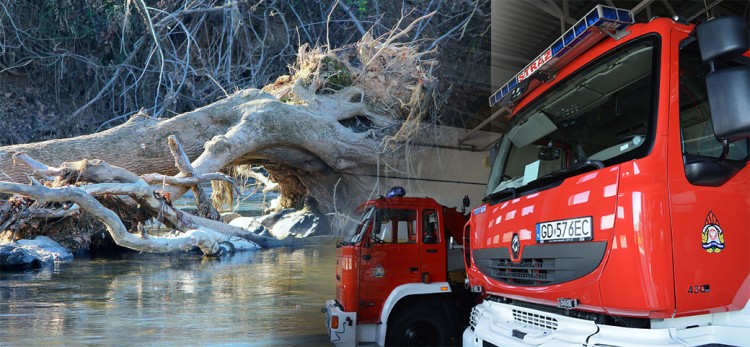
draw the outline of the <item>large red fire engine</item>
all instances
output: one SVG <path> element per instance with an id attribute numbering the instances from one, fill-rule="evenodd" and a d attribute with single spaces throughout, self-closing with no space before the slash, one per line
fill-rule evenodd
<path id="1" fill-rule="evenodd" d="M 483 302 L 472 309 L 470 327 L 464 331 L 464 346 L 598 346 L 747 345 L 750 332 L 750 168 L 747 163 L 750 132 L 750 72 L 747 23 L 742 18 L 726 17 L 707 21 L 697 26 L 666 18 L 634 25 L 631 12 L 599 5 L 489 99 L 507 111 L 508 125 L 498 146 L 483 204 L 474 210 L 465 231 L 468 281 L 473 290 L 484 294 Z"/>
<path id="2" fill-rule="evenodd" d="M 358 208 L 363 217 L 352 238 L 338 245 L 336 276 L 336 298 L 326 302 L 326 323 L 331 341 L 338 346 L 354 346 L 358 344 L 373 344 L 381 346 L 426 345 L 435 346 L 453 344 L 460 340 L 460 333 L 466 322 L 459 317 L 467 317 L 471 303 L 466 302 L 472 294 L 464 290 L 465 273 L 462 250 L 451 246 L 452 240 L 461 240 L 463 229 L 469 217 L 455 209 L 444 207 L 431 198 L 406 197 L 403 188 L 396 187 L 385 197 L 368 201 Z M 468 206 L 467 197 L 463 203 Z"/>

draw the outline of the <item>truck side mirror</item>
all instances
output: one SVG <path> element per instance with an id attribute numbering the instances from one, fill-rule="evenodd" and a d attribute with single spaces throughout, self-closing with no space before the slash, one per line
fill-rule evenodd
<path id="1" fill-rule="evenodd" d="M 696 27 L 700 50 L 702 59 L 704 63 L 718 62 L 732 59 L 742 54 L 748 50 L 750 44 L 747 25 L 742 17 L 734 16 L 728 16 L 711 20 L 700 24 Z"/>
<path id="2" fill-rule="evenodd" d="M 708 74 L 706 78 L 707 90 L 715 136 L 729 142 L 750 138 L 750 117 L 746 114 L 750 108 L 750 66 L 738 66 L 715 71 Z"/>
<path id="3" fill-rule="evenodd" d="M 750 138 L 750 117 L 747 117 L 747 112 L 750 108 L 750 66 L 739 66 L 716 70 L 716 64 L 724 61 L 728 61 L 738 57 L 750 48 L 750 37 L 747 24 L 741 17 L 730 16 L 716 19 L 700 24 L 696 29 L 702 59 L 709 67 L 710 71 L 706 78 L 706 84 L 715 135 L 722 142 L 730 142 Z M 726 156 L 725 152 L 722 157 Z"/>
<path id="4" fill-rule="evenodd" d="M 465 195 L 462 201 L 462 214 L 464 214 L 466 210 L 470 205 L 470 198 L 467 196 L 469 195 Z"/>

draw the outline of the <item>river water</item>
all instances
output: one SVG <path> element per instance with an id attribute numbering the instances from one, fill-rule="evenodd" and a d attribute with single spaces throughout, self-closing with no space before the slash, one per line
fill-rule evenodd
<path id="1" fill-rule="evenodd" d="M 195 253 L 164 255 L 141 254 L 133 252 L 109 258 L 80 258 L 56 268 L 28 272 L 0 272 L 0 346 L 74 346 L 78 345 L 113 346 L 329 346 L 320 309 L 335 294 L 335 246 L 310 246 L 296 249 L 272 249 L 244 252 L 218 259 L 207 258 Z"/>

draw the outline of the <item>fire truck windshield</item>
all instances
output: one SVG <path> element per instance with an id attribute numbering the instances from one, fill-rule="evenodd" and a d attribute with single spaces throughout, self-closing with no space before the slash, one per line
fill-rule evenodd
<path id="1" fill-rule="evenodd" d="M 523 191 L 530 183 L 548 179 L 562 180 L 567 177 L 581 172 L 578 168 L 587 166 L 593 169 L 644 156 L 651 148 L 653 117 L 656 101 L 658 58 L 658 37 L 652 35 L 625 44 L 613 50 L 569 76 L 551 88 L 535 101 L 514 114 L 497 150 L 486 192 L 487 196 L 499 194 L 506 191 Z"/>
<path id="2" fill-rule="evenodd" d="M 362 218 L 358 226 L 356 231 L 350 240 L 348 244 L 355 244 L 359 243 L 367 232 L 369 228 L 371 228 L 373 221 L 374 212 L 376 208 L 374 206 L 370 206 L 363 214 Z"/>

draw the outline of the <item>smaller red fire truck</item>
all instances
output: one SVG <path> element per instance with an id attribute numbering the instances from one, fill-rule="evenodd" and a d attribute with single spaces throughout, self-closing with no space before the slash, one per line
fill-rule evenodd
<path id="1" fill-rule="evenodd" d="M 404 188 L 396 187 L 385 197 L 365 202 L 356 210 L 363 215 L 356 231 L 352 237 L 338 246 L 336 274 L 336 299 L 327 301 L 324 313 L 330 339 L 336 346 L 351 346 L 361 344 L 384 346 L 435 345 L 456 345 L 462 327 L 468 322 L 468 310 L 472 305 L 471 294 L 464 289 L 465 272 L 461 249 L 463 228 L 469 218 L 454 208 L 448 208 L 439 204 L 432 198 L 406 197 Z M 469 204 L 468 197 L 464 197 L 465 208 Z"/>

